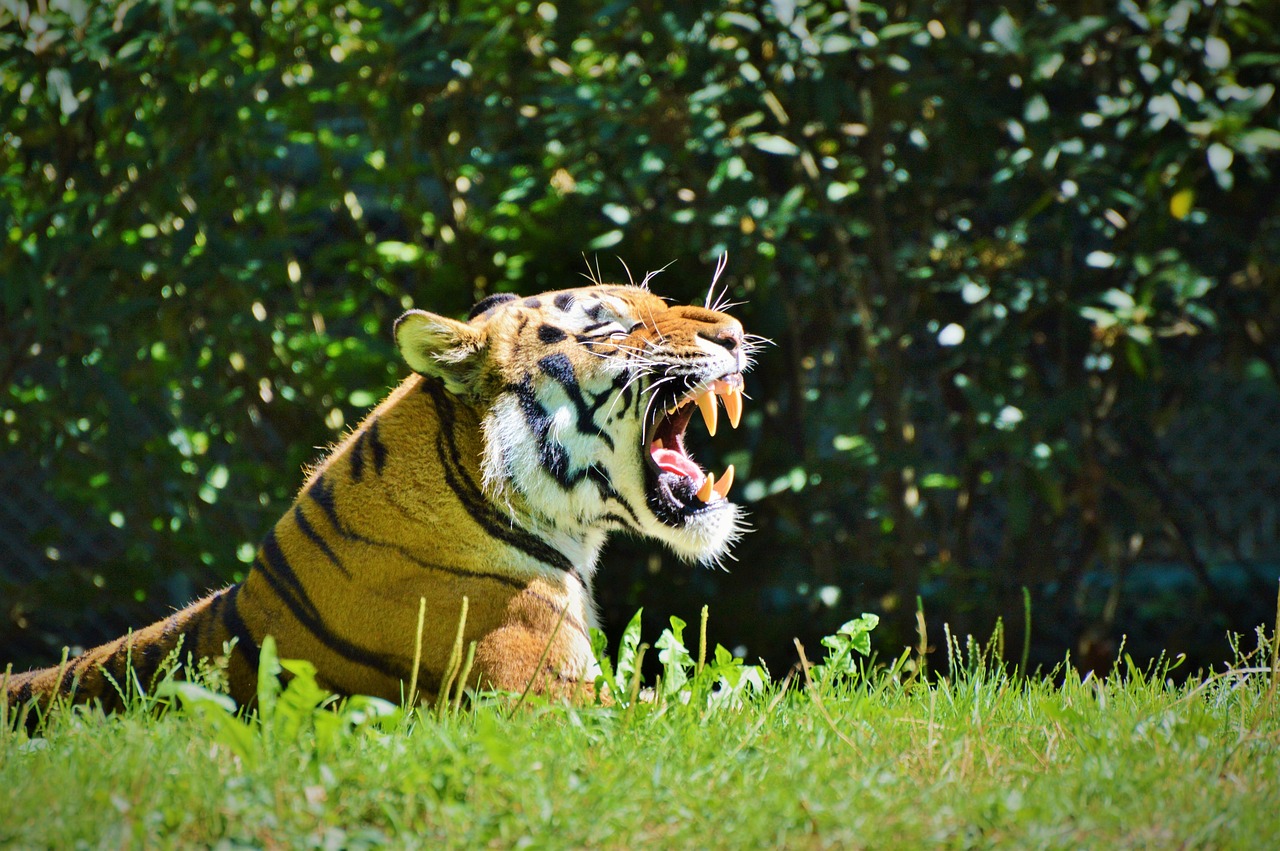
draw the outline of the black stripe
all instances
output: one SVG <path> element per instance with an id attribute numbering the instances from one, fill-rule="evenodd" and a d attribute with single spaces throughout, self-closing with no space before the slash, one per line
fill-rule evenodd
<path id="1" fill-rule="evenodd" d="M 202 627 L 202 645 L 211 644 L 212 648 L 207 655 L 216 656 L 222 649 L 223 640 L 218 630 L 218 625 L 225 627 L 227 612 L 231 606 L 236 586 L 226 586 L 215 593 L 207 609 L 205 621 Z"/>
<path id="2" fill-rule="evenodd" d="M 630 385 L 631 374 L 624 372 L 620 372 L 612 380 L 609 388 L 598 395 L 593 397 L 590 408 L 593 414 L 601 409 L 606 403 L 615 398 L 617 393 Z M 627 404 L 623 400 L 621 410 L 626 411 Z"/>
<path id="3" fill-rule="evenodd" d="M 64 696 L 70 696 L 70 690 L 77 673 L 77 662 L 80 660 L 70 660 L 65 670 L 57 687 L 58 694 Z"/>
<path id="4" fill-rule="evenodd" d="M 574 475 L 570 473 L 570 462 L 567 450 L 559 444 L 549 441 L 539 443 L 538 451 L 539 463 L 556 481 L 564 490 L 570 490 L 582 477 L 581 473 Z"/>
<path id="5" fill-rule="evenodd" d="M 161 646 L 168 650 L 176 649 L 180 645 L 195 656 L 199 655 L 197 648 L 198 642 L 189 636 L 187 630 L 195 616 L 185 609 L 172 615 L 164 621 L 160 636 L 157 640 L 145 646 Z M 134 650 L 135 657 L 141 649 L 145 654 L 145 648 L 140 648 L 135 643 Z M 139 670 L 137 659 L 133 659 L 132 665 L 135 672 Z M 197 634 L 201 625 L 198 621 L 194 624 Z M 140 682 L 143 677 L 139 676 Z"/>
<path id="6" fill-rule="evenodd" d="M 92 667 L 90 658 L 86 655 L 81 655 L 69 663 L 69 670 L 73 675 L 73 680 L 81 678 L 86 670 Z M 83 683 L 83 681 L 73 686 L 78 692 Z M 65 688 L 66 677 L 64 673 L 64 684 L 60 684 L 60 690 Z M 85 693 L 86 700 L 94 695 Z"/>
<path id="7" fill-rule="evenodd" d="M 566 312 L 571 308 L 574 302 L 574 294 L 565 292 L 556 296 L 553 300 L 554 305 L 559 309 Z"/>
<path id="8" fill-rule="evenodd" d="M 349 452 L 350 460 L 350 475 L 353 481 L 360 482 L 362 478 L 364 462 L 363 454 L 367 431 L 361 431 L 351 448 Z"/>
<path id="9" fill-rule="evenodd" d="M 538 400 L 530 379 L 526 377 L 519 385 L 508 385 L 507 391 L 515 394 L 528 428 L 540 445 L 548 441 L 551 422 L 551 417 Z"/>
<path id="10" fill-rule="evenodd" d="M 629 503 L 614 487 L 606 474 L 594 466 L 590 466 L 576 473 L 570 472 L 570 462 L 567 451 L 549 438 L 550 416 L 538 402 L 530 381 L 527 377 L 522 384 L 509 386 L 508 390 L 515 393 L 528 426 L 536 439 L 540 464 L 564 490 L 570 490 L 585 478 L 591 480 L 596 486 L 603 501 L 614 500 L 630 515 L 634 522 L 632 528 L 640 529 L 641 522 L 635 510 Z"/>
<path id="11" fill-rule="evenodd" d="M 330 650 L 350 661 L 373 669 L 392 678 L 409 679 L 408 673 L 392 655 L 380 653 L 358 645 L 330 631 L 318 610 L 307 595 L 296 574 L 270 532 L 261 549 L 264 558 L 257 559 L 256 564 L 269 584 L 299 623 Z"/>
<path id="12" fill-rule="evenodd" d="M 238 584 L 231 587 L 227 593 L 227 605 L 222 618 L 224 626 L 232 637 L 236 639 L 236 650 L 242 653 L 249 667 L 256 675 L 260 662 L 260 651 L 259 646 L 250 633 L 238 609 L 238 595 L 244 585 Z"/>
<path id="13" fill-rule="evenodd" d="M 140 684 L 145 691 L 149 691 L 153 686 L 153 680 L 156 674 L 158 667 L 167 654 L 166 648 L 158 642 L 151 642 L 140 648 L 135 647 L 135 651 L 140 651 L 140 659 L 134 658 L 134 669 Z"/>
<path id="14" fill-rule="evenodd" d="M 379 423 L 376 418 L 368 428 L 368 432 L 369 446 L 372 452 L 372 457 L 375 474 L 381 475 L 386 462 L 387 454 L 386 448 L 379 438 Z"/>
<path id="15" fill-rule="evenodd" d="M 570 472 L 570 462 L 567 449 L 550 438 L 551 416 L 542 406 L 538 400 L 530 379 L 526 377 L 522 384 L 509 386 L 509 390 L 515 393 L 528 428 L 533 435 L 537 446 L 539 465 L 550 474 L 563 489 L 570 490 L 581 478 L 581 474 L 573 477 Z"/>
<path id="16" fill-rule="evenodd" d="M 438 380 L 423 379 L 423 391 L 431 397 L 437 412 L 440 428 L 437 438 L 437 452 L 447 484 L 458 498 L 460 503 L 476 523 L 491 536 L 515 547 L 541 562 L 567 572 L 573 571 L 573 565 L 566 557 L 537 536 L 511 525 L 510 519 L 500 513 L 487 501 L 482 492 L 463 467 L 455 436 L 456 420 L 454 403 Z"/>
<path id="17" fill-rule="evenodd" d="M 264 538 L 260 547 L 261 557 L 256 560 L 256 564 L 264 570 L 264 575 L 282 598 L 293 598 L 306 608 L 312 615 L 318 617 L 320 613 L 311 602 L 300 580 L 280 546 L 274 529 L 270 529 Z"/>
<path id="18" fill-rule="evenodd" d="M 612 450 L 614 446 L 613 439 L 595 422 L 594 412 L 598 407 L 589 406 L 585 399 L 569 358 L 563 352 L 546 356 L 539 360 L 537 365 L 542 372 L 557 381 L 562 387 L 576 409 L 577 429 L 581 434 L 596 436 Z"/>
<path id="19" fill-rule="evenodd" d="M 516 578 L 503 574 L 474 571 L 463 568 L 447 566 L 425 560 L 407 548 L 396 543 L 368 539 L 364 539 L 365 544 L 394 550 L 404 559 L 420 567 L 461 577 L 489 580 L 517 589 L 523 589 L 528 584 Z M 416 523 L 421 522 L 421 518 L 413 513 L 392 494 L 388 493 L 386 497 L 389 505 L 410 521 Z"/>
<path id="20" fill-rule="evenodd" d="M 122 690 L 127 691 L 127 674 L 133 649 L 132 645 L 133 633 L 129 633 L 121 640 L 119 645 L 104 664 L 103 668 L 109 670 L 118 687 Z"/>
<path id="21" fill-rule="evenodd" d="M 633 528 L 639 530 L 642 525 L 637 513 L 625 497 L 612 486 L 612 482 L 604 472 L 594 467 L 590 467 L 586 472 L 587 476 L 597 488 L 603 501 L 612 500 L 622 507 L 633 520 Z"/>
<path id="22" fill-rule="evenodd" d="M 522 384 L 509 386 L 508 390 L 516 394 L 527 425 L 536 439 L 540 464 L 564 490 L 570 490 L 585 478 L 591 480 L 596 486 L 603 500 L 614 499 L 634 519 L 636 528 L 640 526 L 639 517 L 623 496 L 613 488 L 611 481 L 605 473 L 591 465 L 576 473 L 570 472 L 570 461 L 566 448 L 548 438 L 551 417 L 538 402 L 530 381 L 526 378 Z"/>
<path id="23" fill-rule="evenodd" d="M 300 505 L 295 504 L 293 511 L 295 523 L 300 530 L 328 559 L 344 576 L 351 579 L 352 575 L 345 567 L 326 541 L 317 533 L 305 516 Z"/>
<path id="24" fill-rule="evenodd" d="M 333 485 L 328 483 L 324 474 L 318 476 L 307 492 L 308 496 L 321 508 L 331 525 L 348 539 L 364 542 L 369 541 L 356 533 L 346 530 L 337 514 Z"/>
<path id="25" fill-rule="evenodd" d="M 188 648 L 198 658 L 207 658 L 216 656 L 219 648 L 213 639 L 215 626 L 222 621 L 222 613 L 228 602 L 228 589 L 223 589 L 211 598 L 204 610 L 192 614 L 192 618 L 200 617 L 193 634 L 188 632 L 183 646 Z"/>
<path id="26" fill-rule="evenodd" d="M 408 561 L 424 568 L 463 577 L 490 579 L 515 588 L 523 588 L 524 584 L 505 576 L 447 566 L 424 560 L 405 547 L 395 543 L 369 538 L 349 528 L 338 518 L 331 487 L 327 488 L 322 484 L 323 476 L 307 492 L 317 502 L 323 499 L 322 507 L 326 509 L 325 514 L 333 527 L 343 538 L 367 545 L 393 549 Z M 389 504 L 413 522 L 420 522 L 420 518 L 413 514 L 395 498 L 394 492 L 389 491 L 384 495 Z"/>

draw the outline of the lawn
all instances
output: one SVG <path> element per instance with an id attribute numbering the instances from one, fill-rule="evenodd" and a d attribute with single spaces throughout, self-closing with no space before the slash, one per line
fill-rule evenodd
<path id="1" fill-rule="evenodd" d="M 915 676 L 906 654 L 892 665 L 871 665 L 862 654 L 872 622 L 862 621 L 829 642 L 823 665 L 782 676 L 740 666 L 722 652 L 699 667 L 675 628 L 655 643 L 664 674 L 636 702 L 627 701 L 638 642 L 635 632 L 605 673 L 622 697 L 615 706 L 570 708 L 508 697 L 412 709 L 359 698 L 329 709 L 303 664 L 282 694 L 273 677 L 265 681 L 261 713 L 247 719 L 232 713 L 213 689 L 182 684 L 182 708 L 157 715 L 145 700 L 110 720 L 90 712 L 58 714 L 40 739 L 0 730 L 0 846 L 25 848 L 200 846 L 237 847 L 813 847 L 1137 847 L 1280 848 L 1280 722 L 1269 641 L 1261 631 L 1252 654 L 1241 651 L 1232 667 L 1173 684 L 1166 661 L 1140 667 L 1123 657 L 1107 678 L 1079 677 L 1069 667 L 1025 678 L 975 646 L 948 641 L 952 677 Z"/>

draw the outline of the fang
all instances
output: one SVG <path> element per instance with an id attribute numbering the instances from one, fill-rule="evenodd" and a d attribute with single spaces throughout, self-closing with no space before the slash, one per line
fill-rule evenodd
<path id="1" fill-rule="evenodd" d="M 712 494 L 714 490 L 715 482 L 714 474 L 709 471 L 696 493 L 697 498 L 704 503 L 710 502 Z"/>
<path id="2" fill-rule="evenodd" d="M 733 483 L 734 479 L 735 469 L 731 463 L 727 467 L 719 480 L 715 481 L 712 487 L 712 491 L 717 494 L 722 499 L 727 499 L 727 494 Z"/>
<path id="3" fill-rule="evenodd" d="M 696 398 L 697 405 L 702 414 L 704 421 L 711 436 L 715 436 L 717 428 L 718 410 L 718 406 L 716 400 L 716 396 L 713 391 L 707 391 Z"/>

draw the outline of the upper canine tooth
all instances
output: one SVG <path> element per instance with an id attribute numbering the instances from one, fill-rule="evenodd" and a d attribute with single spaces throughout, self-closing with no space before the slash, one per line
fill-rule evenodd
<path id="1" fill-rule="evenodd" d="M 712 436 L 716 435 L 718 414 L 718 406 L 716 400 L 716 395 L 709 390 L 696 397 L 696 402 L 701 412 L 709 433 Z"/>
<path id="2" fill-rule="evenodd" d="M 731 427 L 735 429 L 738 427 L 741 417 L 742 411 L 742 399 L 741 390 L 736 388 L 729 388 L 724 392 L 722 397 L 726 411 Z"/>
<path id="3" fill-rule="evenodd" d="M 734 466 L 730 463 L 727 467 L 719 480 L 714 482 L 712 489 L 722 499 L 727 498 L 727 494 L 733 483 L 735 470 Z"/>

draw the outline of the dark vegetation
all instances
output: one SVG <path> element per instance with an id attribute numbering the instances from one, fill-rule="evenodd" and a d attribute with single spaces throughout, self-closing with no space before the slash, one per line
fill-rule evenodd
<path id="1" fill-rule="evenodd" d="M 654 287 L 679 301 L 701 301 L 720 252 L 746 326 L 777 341 L 749 377 L 745 427 L 696 450 L 714 470 L 733 462 L 756 527 L 729 573 L 692 570 L 646 543 L 621 541 L 609 548 L 599 585 L 608 626 L 619 631 L 639 604 L 657 624 L 711 604 L 714 640 L 788 666 L 795 635 L 811 646 L 859 610 L 882 613 L 881 650 L 914 643 L 919 596 L 931 635 L 1023 631 L 1023 588 L 1030 594 L 1032 663 L 1109 664 L 1125 634 L 1135 659 L 1167 649 L 1205 665 L 1230 655 L 1224 634 L 1271 620 L 1280 561 L 1280 133 L 1278 4 L 1271 2 L 848 2 L 436 3 L 414 12 L 389 2 L 0 1 L 0 663 L 52 663 L 62 647 L 112 637 L 243 573 L 258 539 L 288 504 L 307 464 L 405 373 L 391 344 L 391 321 L 410 304 L 459 315 L 485 294 L 577 286 L 588 262 L 616 280 L 669 264 Z"/>

